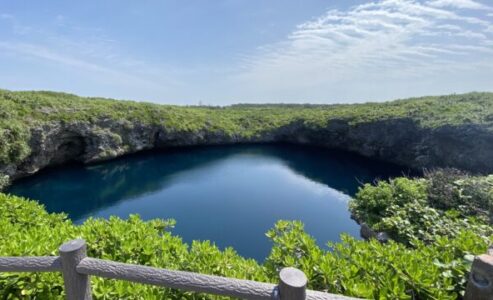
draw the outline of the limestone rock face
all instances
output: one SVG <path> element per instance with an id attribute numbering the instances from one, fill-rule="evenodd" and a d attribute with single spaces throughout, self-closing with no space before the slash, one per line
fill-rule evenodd
<path id="1" fill-rule="evenodd" d="M 363 239 L 368 240 L 373 238 L 380 242 L 381 243 L 387 243 L 390 239 L 389 235 L 385 232 L 376 232 L 369 226 L 365 223 L 361 223 L 360 226 L 360 235 Z"/>
<path id="2" fill-rule="evenodd" d="M 489 173 L 493 171 L 493 132 L 477 125 L 447 126 L 435 128 L 422 128 L 412 120 L 403 118 L 404 119 L 394 119 L 351 125 L 342 119 L 329 122 L 325 128 L 318 130 L 307 129 L 301 125 L 288 127 L 281 129 L 278 138 L 291 142 L 317 145 L 354 152 L 364 156 L 394 163 L 416 169 L 439 167 L 453 167 L 479 173 Z"/>
<path id="3" fill-rule="evenodd" d="M 375 238 L 377 234 L 365 223 L 362 223 L 360 226 L 360 236 L 366 240 L 367 240 L 371 238 Z"/>
<path id="4" fill-rule="evenodd" d="M 58 122 L 46 123 L 32 128 L 30 144 L 31 154 L 19 165 L 0 166 L 0 173 L 15 179 L 32 174 L 43 168 L 72 161 L 84 163 L 93 163 L 148 149 L 182 146 L 283 142 L 314 145 L 353 152 L 372 158 L 395 163 L 415 169 L 439 167 L 454 167 L 465 170 L 482 173 L 493 173 L 493 131 L 478 125 L 444 126 L 436 128 L 422 128 L 411 119 L 401 118 L 354 124 L 346 120 L 330 120 L 325 126 L 315 127 L 306 125 L 303 121 L 294 122 L 282 127 L 262 132 L 252 137 L 245 137 L 240 132 L 232 134 L 221 131 L 205 129 L 198 131 L 181 131 L 163 126 L 129 122 L 124 120 L 104 119 L 93 122 Z"/>

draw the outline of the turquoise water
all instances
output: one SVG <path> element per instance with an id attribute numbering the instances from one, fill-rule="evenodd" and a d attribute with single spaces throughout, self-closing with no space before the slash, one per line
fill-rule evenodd
<path id="1" fill-rule="evenodd" d="M 125 218 L 130 214 L 138 213 L 143 219 L 162 218 L 173 218 L 178 222 L 173 232 L 183 237 L 184 241 L 201 240 L 211 240 L 221 248 L 232 246 L 242 255 L 260 260 L 267 256 L 271 245 L 264 233 L 279 219 L 300 220 L 304 222 L 308 233 L 314 236 L 320 245 L 339 240 L 339 235 L 344 232 L 359 237 L 359 227 L 350 217 L 347 206 L 349 197 L 355 193 L 361 182 L 370 182 L 376 179 L 401 175 L 405 169 L 396 166 L 363 158 L 355 155 L 313 147 L 286 145 L 243 145 L 176 149 L 167 151 L 143 153 L 92 166 L 72 165 L 47 170 L 18 182 L 7 192 L 39 200 L 51 212 L 65 212 L 78 224 L 90 216 L 106 218 L 113 214 Z"/>

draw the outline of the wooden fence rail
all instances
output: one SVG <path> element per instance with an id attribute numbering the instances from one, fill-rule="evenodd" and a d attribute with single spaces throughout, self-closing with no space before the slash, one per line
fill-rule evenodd
<path id="1" fill-rule="evenodd" d="M 96 276 L 183 290 L 245 299 L 282 300 L 342 300 L 356 299 L 344 296 L 310 290 L 306 290 L 307 278 L 303 272 L 294 268 L 285 268 L 280 271 L 280 280 L 278 285 L 273 284 L 180 271 L 169 270 L 91 258 L 86 256 L 86 244 L 84 240 L 78 239 L 63 244 L 59 249 L 60 256 L 22 257 L 0 257 L 0 272 L 62 272 L 64 280 L 65 291 L 68 300 L 92 300 L 89 276 Z M 473 262 L 464 299 L 469 300 L 493 300 L 493 249 L 490 249 L 487 254 L 477 256 Z"/>
<path id="2" fill-rule="evenodd" d="M 285 268 L 280 271 L 280 280 L 278 285 L 238 279 L 180 271 L 176 271 L 138 265 L 128 264 L 86 257 L 86 244 L 84 240 L 78 239 L 63 244 L 59 249 L 59 257 L 48 256 L 42 257 L 0 257 L 0 272 L 62 272 L 67 300 L 87 300 L 92 299 L 89 275 L 107 278 L 124 280 L 128 281 L 196 292 L 247 299 L 299 300 L 303 299 L 316 300 L 348 300 L 353 298 L 306 289 L 307 279 L 303 272 L 294 268 Z"/>

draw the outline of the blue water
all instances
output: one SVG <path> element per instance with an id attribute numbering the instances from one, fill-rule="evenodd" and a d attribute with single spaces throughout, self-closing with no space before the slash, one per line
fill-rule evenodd
<path id="1" fill-rule="evenodd" d="M 174 218 L 178 223 L 173 231 L 187 242 L 194 240 L 211 240 L 221 248 L 232 246 L 243 256 L 262 260 L 268 255 L 271 244 L 264 234 L 280 219 L 304 221 L 307 231 L 323 246 L 329 241 L 338 241 L 341 232 L 359 237 L 359 227 L 350 217 L 348 210 L 348 201 L 361 183 L 401 175 L 405 170 L 397 166 L 367 159 L 355 155 L 313 147 L 286 145 L 243 145 L 239 146 L 220 146 L 197 148 L 183 148 L 164 151 L 143 153 L 92 166 L 72 165 L 46 170 L 34 176 L 19 181 L 10 188 L 8 192 L 38 200 L 51 212 L 66 212 L 72 220 L 79 223 L 90 217 L 107 217 L 115 215 L 125 218 L 130 214 L 138 213 L 143 219 L 162 218 Z"/>

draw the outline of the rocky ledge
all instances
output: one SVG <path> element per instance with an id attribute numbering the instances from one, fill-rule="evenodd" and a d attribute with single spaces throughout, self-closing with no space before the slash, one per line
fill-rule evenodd
<path id="1" fill-rule="evenodd" d="M 106 119 L 95 122 L 57 122 L 45 123 L 31 129 L 30 147 L 32 153 L 20 163 L 0 166 L 0 174 L 5 174 L 12 180 L 33 174 L 46 167 L 65 163 L 71 161 L 78 161 L 84 163 L 93 163 L 148 149 L 183 146 L 246 143 L 266 143 L 285 142 L 320 146 L 354 152 L 364 156 L 394 163 L 416 169 L 439 167 L 453 167 L 477 173 L 491 173 L 493 169 L 493 132 L 479 125 L 444 126 L 435 128 L 422 128 L 410 118 L 380 120 L 366 123 L 352 124 L 345 120 L 331 120 L 324 127 L 318 128 L 309 127 L 302 121 L 294 122 L 282 127 L 262 132 L 252 137 L 245 137 L 241 133 L 229 134 L 221 131 L 205 130 L 195 132 L 180 131 L 162 126 Z"/>

